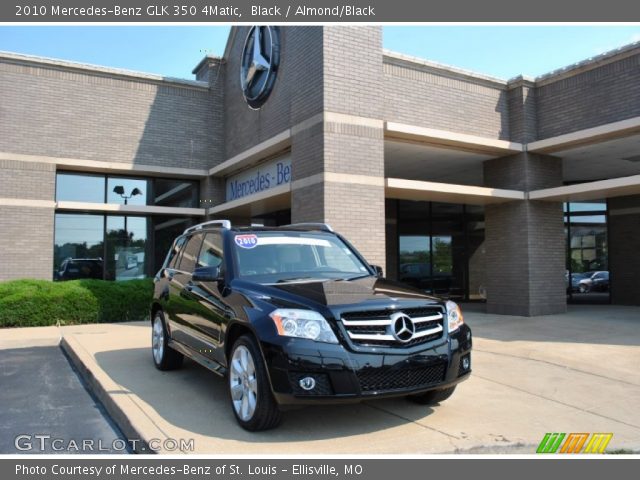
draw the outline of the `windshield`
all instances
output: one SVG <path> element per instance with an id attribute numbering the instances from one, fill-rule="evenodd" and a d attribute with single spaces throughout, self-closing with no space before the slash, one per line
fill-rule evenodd
<path id="1" fill-rule="evenodd" d="M 257 232 L 237 234 L 233 237 L 236 263 L 239 277 L 266 284 L 273 283 L 315 281 L 333 279 L 350 279 L 370 275 L 369 269 L 341 239 L 333 235 L 317 232 Z"/>

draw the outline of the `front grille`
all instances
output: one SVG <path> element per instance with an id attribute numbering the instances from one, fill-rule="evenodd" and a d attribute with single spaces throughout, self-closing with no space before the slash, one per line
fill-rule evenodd
<path id="1" fill-rule="evenodd" d="M 376 368 L 365 369 L 357 372 L 357 376 L 360 383 L 361 392 L 388 391 L 417 388 L 439 383 L 443 381 L 445 376 L 445 363 L 439 363 L 439 364 L 427 367 L 396 369 L 390 368 L 386 369 Z"/>
<path id="2" fill-rule="evenodd" d="M 289 379 L 292 390 L 295 395 L 303 395 L 307 396 L 322 395 L 333 395 L 333 390 L 329 378 L 327 374 L 319 373 L 293 372 L 289 372 Z M 317 381 L 315 387 L 311 390 L 304 390 L 299 383 L 302 378 L 311 376 Z"/>
<path id="3" fill-rule="evenodd" d="M 444 318 L 443 310 L 437 306 L 410 308 L 399 310 L 386 309 L 352 312 L 344 312 L 341 316 L 342 323 L 350 339 L 355 345 L 397 347 L 405 348 L 439 339 L 443 336 L 444 332 L 443 322 Z M 407 341 L 401 341 L 394 335 L 392 315 L 401 312 L 411 318 L 415 329 L 413 336 Z"/>

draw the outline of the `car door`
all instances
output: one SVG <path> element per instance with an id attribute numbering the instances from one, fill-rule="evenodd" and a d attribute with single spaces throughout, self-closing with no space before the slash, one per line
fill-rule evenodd
<path id="1" fill-rule="evenodd" d="M 196 281 L 192 279 L 188 286 L 191 294 L 198 303 L 196 314 L 192 318 L 195 334 L 207 346 L 203 352 L 208 357 L 220 361 L 223 356 L 220 352 L 221 326 L 230 315 L 230 307 L 225 303 L 223 295 L 224 287 L 223 282 L 215 281 Z M 209 232 L 205 234 L 195 268 L 212 267 L 218 267 L 222 269 L 224 265 L 223 258 L 223 244 L 222 235 L 218 232 Z"/>

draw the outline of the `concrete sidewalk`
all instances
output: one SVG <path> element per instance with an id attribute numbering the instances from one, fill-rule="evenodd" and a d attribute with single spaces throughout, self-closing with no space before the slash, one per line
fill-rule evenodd
<path id="1" fill-rule="evenodd" d="M 532 453 L 546 432 L 610 432 L 614 434 L 608 450 L 625 449 L 640 452 L 640 374 L 636 366 L 640 363 L 640 309 L 636 307 L 589 306 L 570 308 L 570 314 L 532 318 L 495 316 L 467 310 L 466 318 L 475 333 L 472 378 L 462 384 L 451 399 L 434 408 L 415 405 L 402 399 L 375 401 L 355 405 L 311 407 L 288 412 L 279 429 L 257 433 L 244 432 L 235 422 L 226 392 L 224 380 L 189 361 L 179 371 L 159 372 L 153 366 L 150 350 L 150 329 L 147 323 L 111 324 L 63 327 L 63 346 L 126 436 L 153 439 L 194 440 L 195 453 L 236 454 L 312 454 L 441 453 L 458 452 L 481 453 Z"/>

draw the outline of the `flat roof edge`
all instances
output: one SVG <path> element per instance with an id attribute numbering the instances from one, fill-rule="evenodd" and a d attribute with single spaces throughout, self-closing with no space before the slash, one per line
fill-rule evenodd
<path id="1" fill-rule="evenodd" d="M 207 82 L 172 77 L 168 77 L 156 74 L 141 72 L 130 70 L 84 63 L 33 55 L 4 51 L 0 51 L 0 60 L 8 60 L 12 62 L 19 62 L 66 69 L 90 73 L 94 73 L 128 78 L 132 79 L 162 83 L 167 83 L 179 86 L 202 88 L 208 88 L 209 86 Z"/>

